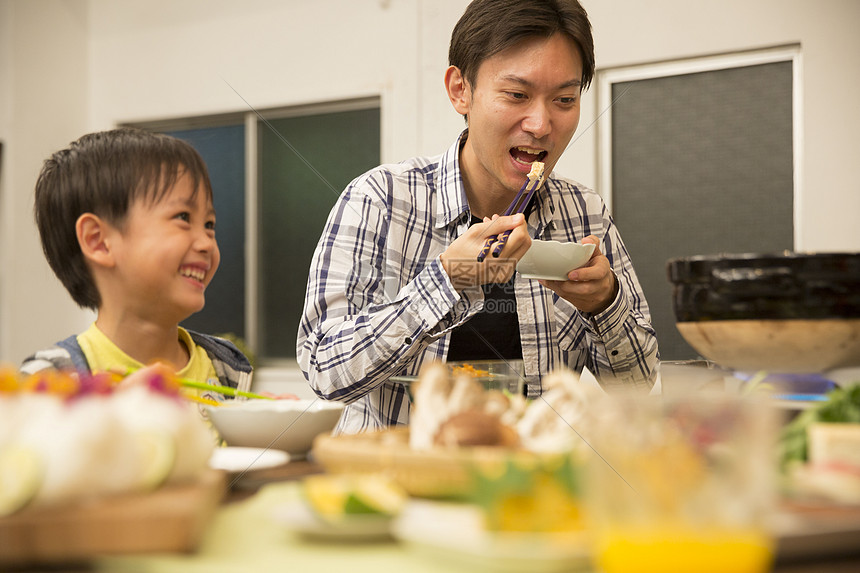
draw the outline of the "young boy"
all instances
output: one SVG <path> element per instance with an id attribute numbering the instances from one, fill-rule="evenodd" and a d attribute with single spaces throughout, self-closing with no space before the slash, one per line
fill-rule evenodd
<path id="1" fill-rule="evenodd" d="M 221 260 L 215 236 L 215 215 L 207 167 L 193 146 L 174 137 L 125 128 L 85 135 L 47 160 L 37 181 L 35 195 L 35 217 L 46 257 L 53 271 L 79 306 L 97 311 L 96 321 L 88 330 L 32 355 L 20 368 L 28 374 L 48 368 L 73 368 L 85 372 L 136 370 L 155 361 L 169 363 L 180 377 L 249 391 L 252 368 L 247 358 L 229 341 L 183 329 L 178 323 L 204 307 L 204 294 Z"/>

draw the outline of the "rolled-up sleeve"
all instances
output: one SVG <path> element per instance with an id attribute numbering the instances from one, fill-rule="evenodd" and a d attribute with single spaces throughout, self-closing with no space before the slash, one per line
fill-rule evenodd
<path id="1" fill-rule="evenodd" d="M 297 340 L 297 359 L 313 390 L 322 398 L 350 403 L 356 401 L 381 385 L 394 373 L 400 371 L 431 342 L 475 312 L 472 297 L 479 297 L 480 289 L 475 293 L 456 291 L 435 252 L 443 248 L 429 239 L 418 250 L 431 256 L 412 278 L 403 276 L 402 261 L 393 259 L 407 256 L 392 238 L 389 226 L 392 214 L 385 197 L 385 177 L 358 179 L 347 188 L 331 214 L 312 260 L 304 309 Z M 411 240 L 420 241 L 419 237 L 428 236 L 433 230 L 412 229 Z"/>

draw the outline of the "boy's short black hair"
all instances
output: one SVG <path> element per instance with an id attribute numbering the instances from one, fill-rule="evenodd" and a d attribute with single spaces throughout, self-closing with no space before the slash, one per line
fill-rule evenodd
<path id="1" fill-rule="evenodd" d="M 45 256 L 53 271 L 79 306 L 97 310 L 101 303 L 101 298 L 83 256 L 76 234 L 76 223 L 81 214 L 92 213 L 121 228 L 132 203 L 140 200 L 157 203 L 184 173 L 193 180 L 195 194 L 202 184 L 211 201 L 212 191 L 207 168 L 199 153 L 188 143 L 173 137 L 133 128 L 120 128 L 86 135 L 46 159 L 36 184 L 34 212 Z"/>
<path id="2" fill-rule="evenodd" d="M 590 22 L 586 12 L 577 0 L 474 0 L 468 6 L 453 30 L 449 50 L 449 65 L 456 66 L 474 89 L 479 67 L 487 59 L 527 38 L 536 36 L 549 37 L 558 32 L 564 33 L 575 41 L 579 49 L 582 62 L 582 90 L 587 89 L 593 78 L 595 66 L 594 48 Z"/>

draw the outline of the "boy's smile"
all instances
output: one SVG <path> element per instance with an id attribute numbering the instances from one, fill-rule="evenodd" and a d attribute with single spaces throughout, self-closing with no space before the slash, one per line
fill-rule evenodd
<path id="1" fill-rule="evenodd" d="M 466 85 L 462 98 L 454 103 L 456 110 L 468 116 L 468 137 L 462 151 L 461 162 L 470 203 L 474 210 L 473 198 L 478 204 L 489 199 L 496 213 L 503 211 L 525 180 L 534 160 L 546 163 L 546 172 L 550 172 L 571 140 L 579 121 L 582 68 L 581 57 L 575 41 L 558 32 L 549 38 L 530 38 L 485 60 L 480 66 L 474 86 Z M 482 212 L 480 216 L 489 216 L 492 212 Z"/>
<path id="2" fill-rule="evenodd" d="M 191 265 L 180 267 L 180 274 L 190 279 L 198 284 L 202 287 L 205 287 L 205 282 L 207 275 L 208 267 Z"/>
<path id="3" fill-rule="evenodd" d="M 117 285 L 122 291 L 126 312 L 143 316 L 155 316 L 163 318 L 167 324 L 178 323 L 203 308 L 205 301 L 204 293 L 220 262 L 220 254 L 215 237 L 215 213 L 206 190 L 202 187 L 194 193 L 192 179 L 183 173 L 171 189 L 156 203 L 140 200 L 131 204 L 126 220 L 114 238 Z"/>

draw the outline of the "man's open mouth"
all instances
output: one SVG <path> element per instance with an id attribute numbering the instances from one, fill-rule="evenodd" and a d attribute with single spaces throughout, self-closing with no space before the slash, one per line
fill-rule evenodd
<path id="1" fill-rule="evenodd" d="M 543 161 L 547 155 L 547 151 L 535 148 L 518 146 L 510 149 L 510 154 L 516 161 L 525 165 L 529 165 L 536 161 Z"/>

